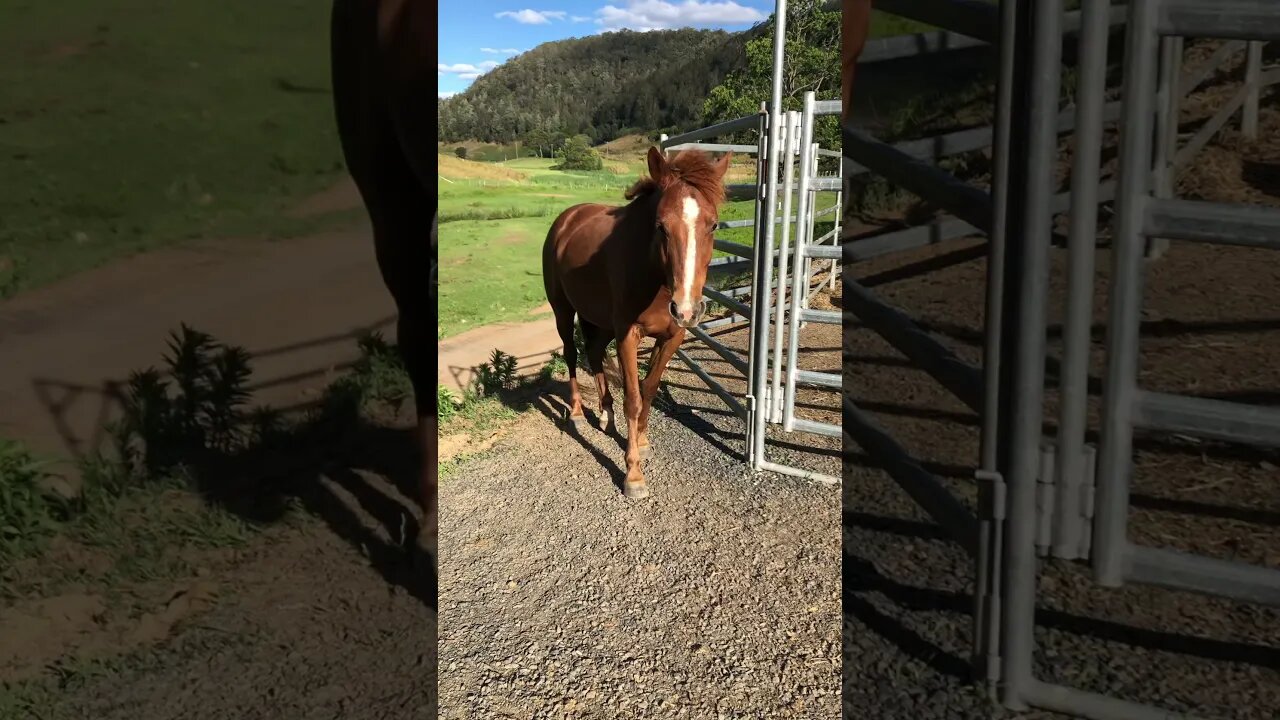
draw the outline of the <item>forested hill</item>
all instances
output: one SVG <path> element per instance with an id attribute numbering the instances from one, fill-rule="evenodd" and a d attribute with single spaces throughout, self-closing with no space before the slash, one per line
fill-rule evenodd
<path id="1" fill-rule="evenodd" d="M 597 142 L 612 139 L 632 129 L 655 130 L 696 126 L 709 92 L 746 64 L 745 44 L 763 28 L 737 33 L 687 29 L 646 32 L 620 31 L 544 44 L 507 62 L 478 79 L 464 93 L 438 102 L 439 140 L 445 143 L 471 139 L 505 144 L 540 134 L 586 134 Z"/>

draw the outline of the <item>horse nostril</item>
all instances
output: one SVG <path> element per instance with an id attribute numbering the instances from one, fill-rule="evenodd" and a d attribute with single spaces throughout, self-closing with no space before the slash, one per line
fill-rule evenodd
<path id="1" fill-rule="evenodd" d="M 674 301 L 669 304 L 669 312 L 673 318 L 679 319 L 680 317 L 676 303 Z"/>

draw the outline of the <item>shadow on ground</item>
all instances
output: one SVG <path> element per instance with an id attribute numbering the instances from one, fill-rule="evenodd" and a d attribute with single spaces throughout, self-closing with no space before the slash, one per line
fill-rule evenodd
<path id="1" fill-rule="evenodd" d="M 154 428 L 137 433 L 130 441 L 111 429 L 112 419 L 126 413 L 136 391 L 129 380 L 109 381 L 100 388 L 83 388 L 44 378 L 35 380 L 45 398 L 62 398 L 46 406 L 68 435 L 64 438 L 81 463 L 106 446 L 105 457 L 126 459 L 126 464 L 166 473 L 179 467 L 199 496 L 258 527 L 279 523 L 291 507 L 300 506 L 368 558 L 370 564 L 390 584 L 399 586 L 430 608 L 436 609 L 436 576 L 412 551 L 420 521 L 418 494 L 419 453 L 414 439 L 413 419 L 404 420 L 399 412 L 369 412 L 359 387 L 339 380 L 315 401 L 299 403 L 270 412 L 271 422 L 251 411 L 239 413 L 240 432 L 253 439 L 237 443 L 194 442 L 181 433 Z M 93 443 L 80 451 L 63 417 L 76 402 L 96 401 L 101 409 Z M 241 389 L 247 395 L 278 384 L 314 381 L 353 369 L 353 364 L 302 371 L 264 381 L 247 378 Z M 353 342 L 367 330 L 254 354 L 251 359 L 329 343 Z M 211 409 L 192 410 L 202 424 L 215 423 Z M 175 387 L 184 386 L 180 371 L 166 375 Z M 169 418 L 176 425 L 187 421 Z"/>

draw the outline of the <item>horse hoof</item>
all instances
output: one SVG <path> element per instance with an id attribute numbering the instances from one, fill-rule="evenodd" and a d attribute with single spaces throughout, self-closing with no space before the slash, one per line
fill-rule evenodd
<path id="1" fill-rule="evenodd" d="M 652 454 L 652 450 L 650 445 L 644 445 L 639 448 L 639 454 L 641 459 L 645 459 L 649 458 Z"/>
<path id="2" fill-rule="evenodd" d="M 567 419 L 575 428 L 581 427 L 583 423 L 585 423 L 586 419 L 585 415 L 578 414 L 580 415 L 569 415 Z"/>
<path id="3" fill-rule="evenodd" d="M 624 483 L 624 493 L 627 498 L 636 500 L 646 498 L 650 495 L 647 488 L 647 484 L 643 481 L 637 482 L 631 482 L 629 481 Z"/>

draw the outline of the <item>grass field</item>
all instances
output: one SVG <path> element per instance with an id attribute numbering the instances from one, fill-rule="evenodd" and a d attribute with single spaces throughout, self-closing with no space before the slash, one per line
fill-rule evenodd
<path id="1" fill-rule="evenodd" d="M 328 4 L 287 0 L 267 3 L 237 0 L 214 3 L 176 3 L 159 0 L 0 0 L 0 156 L 9 171 L 0 175 L 0 298 L 122 256 L 191 238 L 251 235 L 279 236 L 310 231 L 327 220 L 290 218 L 282 211 L 299 198 L 332 184 L 342 171 L 329 93 Z"/>
<path id="2" fill-rule="evenodd" d="M 455 175 L 439 185 L 440 229 L 440 277 L 439 338 L 449 337 L 469 329 L 498 322 L 531 319 L 528 313 L 545 302 L 541 271 L 541 248 L 553 219 L 566 208 L 584 201 L 624 205 L 623 191 L 642 174 L 645 162 L 637 157 L 624 162 L 633 172 L 620 175 L 609 172 L 569 173 L 551 169 L 554 160 L 522 157 L 499 166 L 524 174 L 521 180 L 469 178 L 457 159 L 442 155 L 442 175 L 448 166 Z M 748 219 L 754 214 L 752 201 L 727 202 L 721 209 L 721 220 Z M 718 231 L 717 238 L 748 245 L 753 244 L 750 227 Z M 834 194 L 820 194 L 820 208 L 828 207 L 835 202 Z M 479 167 L 469 174 L 481 175 L 487 163 L 466 163 Z"/>

